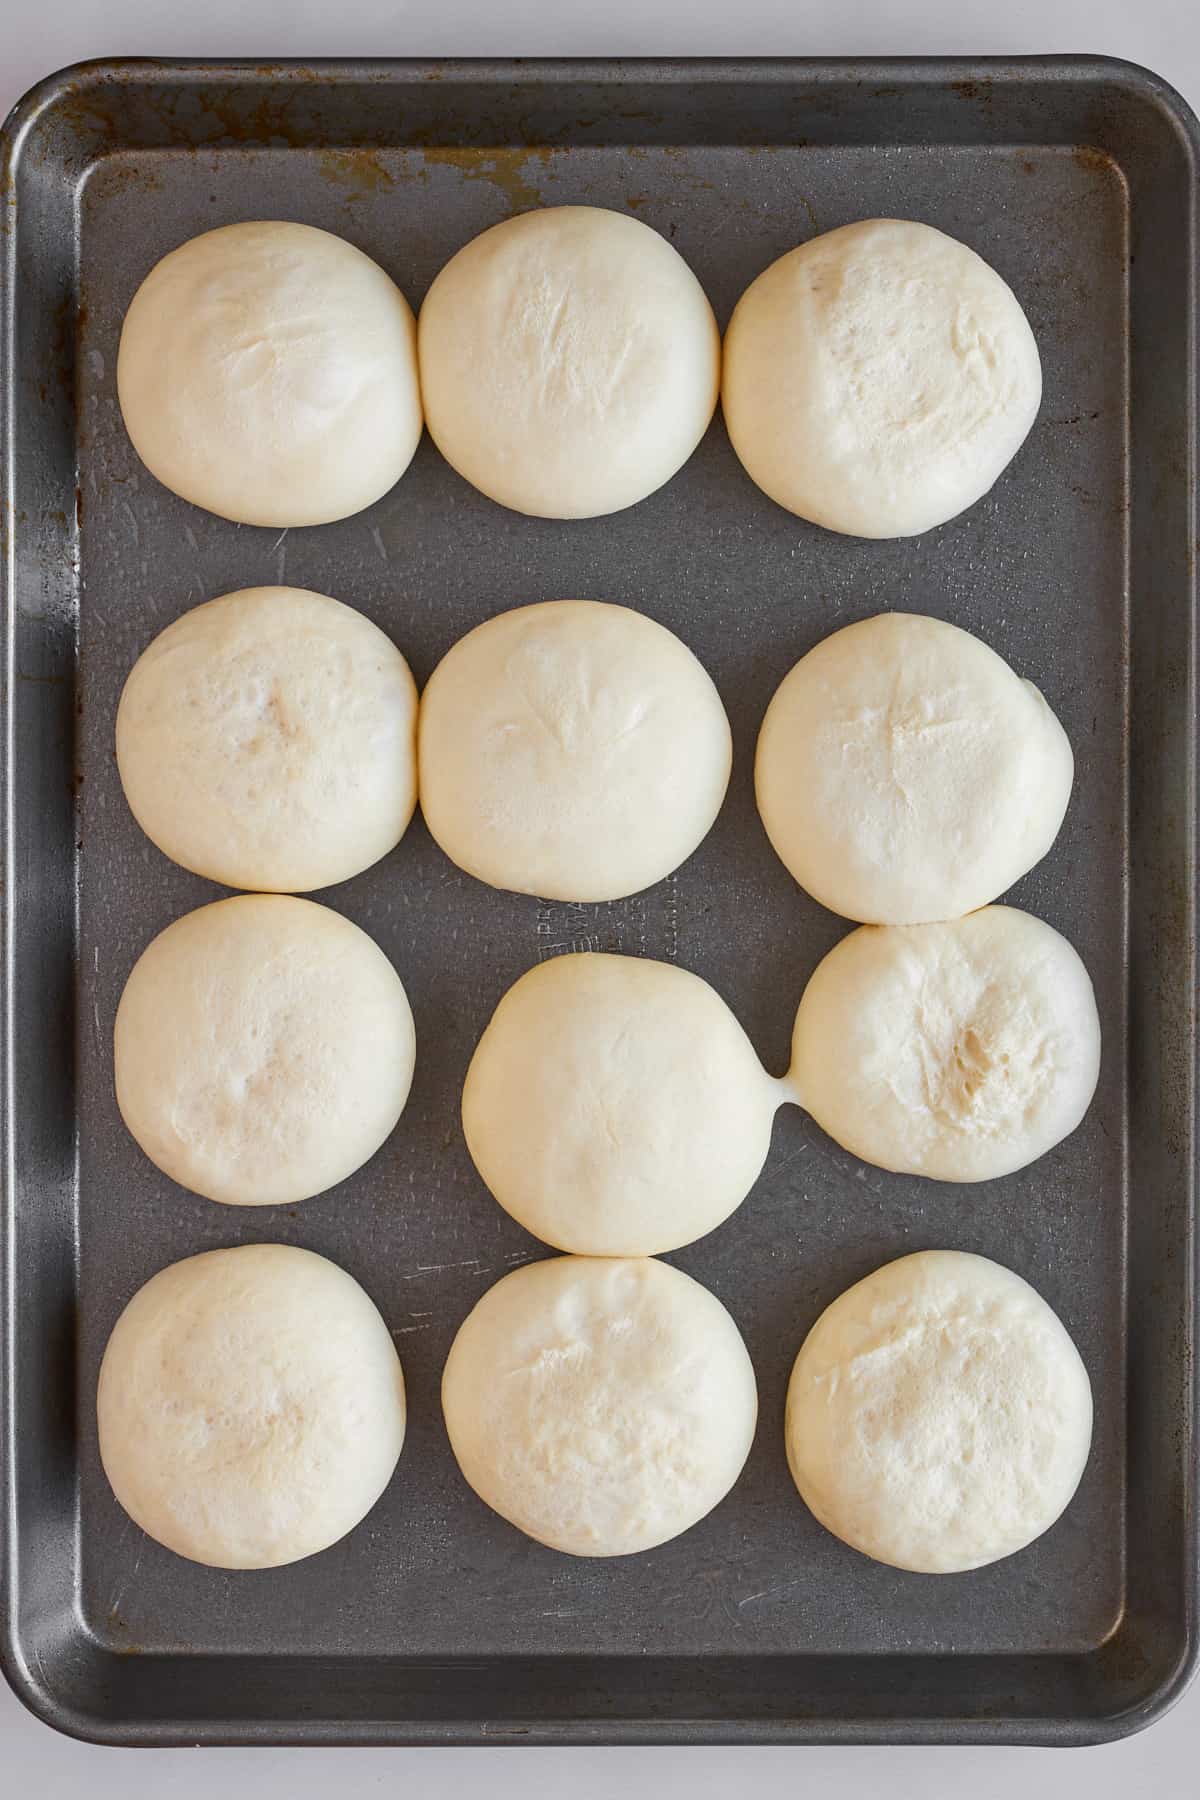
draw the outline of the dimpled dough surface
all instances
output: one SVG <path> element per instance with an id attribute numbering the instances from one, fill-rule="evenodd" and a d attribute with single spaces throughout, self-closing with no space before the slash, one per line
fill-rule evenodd
<path id="1" fill-rule="evenodd" d="M 404 657 L 364 615 L 324 595 L 287 587 L 262 587 L 228 594 L 190 610 L 160 633 L 141 654 L 124 687 L 115 726 L 118 765 L 128 804 L 145 832 L 173 860 L 223 885 L 272 892 L 308 891 L 348 879 L 393 849 L 409 823 L 416 800 L 416 688 Z"/>
<path id="2" fill-rule="evenodd" d="M 784 1095 L 765 1073 L 745 1033 L 719 995 L 700 978 L 679 967 L 644 958 L 598 954 L 556 956 L 528 971 L 505 993 L 472 1058 L 463 1094 L 463 1125 L 470 1153 L 494 1196 L 525 1228 L 559 1249 L 582 1254 L 632 1257 L 672 1250 L 707 1233 L 739 1206 L 760 1173 L 769 1147 L 773 1115 Z"/>
<path id="3" fill-rule="evenodd" d="M 309 901 L 280 895 L 251 895 L 216 902 L 183 916 L 157 936 L 134 965 L 117 1010 L 114 1043 L 116 1094 L 125 1124 L 149 1158 L 180 1185 L 225 1204 L 291 1204 L 336 1185 L 371 1157 L 393 1130 L 405 1105 L 414 1067 L 415 1039 L 411 1012 L 400 979 L 374 940 L 338 913 Z"/>
<path id="4" fill-rule="evenodd" d="M 593 207 L 568 206 L 534 209 L 490 228 L 460 250 L 439 273 L 422 304 L 419 323 L 420 372 L 429 431 L 441 452 L 458 472 L 495 502 L 529 515 L 569 519 L 608 514 L 641 500 L 673 476 L 697 446 L 716 408 L 721 342 L 709 302 L 688 265 L 664 237 L 631 216 Z"/>
<path id="5" fill-rule="evenodd" d="M 800 1103 L 829 1135 L 862 1160 L 893 1170 L 951 1181 L 987 1180 L 1027 1166 L 1075 1130 L 1091 1101 L 1099 1074 L 1100 1026 L 1091 980 L 1073 947 L 1047 924 L 1017 909 L 995 906 L 953 922 L 907 927 L 861 927 L 844 938 L 819 964 L 802 996 L 795 1023 L 789 1083 Z"/>
<path id="6" fill-rule="evenodd" d="M 390 1480 L 402 1447 L 406 1418 L 403 1374 L 387 1327 L 364 1290 L 338 1266 L 304 1249 L 258 1243 L 200 1254 L 161 1270 L 134 1295 L 116 1323 L 101 1363 L 97 1401 L 100 1455 L 117 1499 L 142 1530 L 183 1557 L 222 1568 L 263 1568 L 286 1564 L 326 1548 L 351 1530 L 373 1506 Z"/>
<path id="7" fill-rule="evenodd" d="M 853 1547 L 885 1563 L 921 1572 L 946 1573 L 976 1568 L 1022 1549 L 1054 1523 L 1075 1493 L 1091 1447 L 1092 1401 L 1088 1375 L 1069 1335 L 1047 1303 L 1015 1273 L 978 1255 L 928 1250 L 890 1263 L 843 1293 L 818 1319 L 796 1359 L 787 1395 L 785 1434 L 789 1465 L 802 1497 L 821 1523 Z"/>
<path id="8" fill-rule="evenodd" d="M 1042 397 L 1038 347 L 1019 303 L 1002 278 L 969 248 L 924 223 L 876 218 L 832 230 L 782 256 L 755 280 L 737 303 L 725 337 L 722 405 L 732 444 L 751 478 L 782 507 L 831 530 L 871 539 L 919 534 L 956 516 L 989 490 L 1030 431 Z"/>
<path id="9" fill-rule="evenodd" d="M 459 1330 L 445 1367 L 442 1396 L 449 1439 L 465 1479 L 483 1501 L 525 1533 L 554 1549 L 580 1556 L 615 1556 L 646 1550 L 684 1532 L 717 1505 L 737 1480 L 753 1440 L 757 1410 L 755 1375 L 735 1323 L 718 1300 L 685 1274 L 652 1259 L 559 1258 L 528 1265 L 504 1277 L 480 1300 Z"/>
<path id="10" fill-rule="evenodd" d="M 821 641 L 790 670 L 771 700 L 760 731 L 755 772 L 757 802 L 772 845 L 795 879 L 832 912 L 867 922 L 904 924 L 958 917 L 994 900 L 1044 856 L 1054 842 L 1070 799 L 1074 761 L 1066 734 L 1037 689 L 973 635 L 935 618 L 890 612 L 847 626 Z"/>
<path id="11" fill-rule="evenodd" d="M 190 239 L 156 263 L 134 295 L 123 322 L 117 369 L 118 395 L 126 429 L 142 461 L 167 488 L 201 508 L 239 523 L 285 528 L 331 522 L 359 512 L 387 493 L 407 468 L 422 431 L 414 317 L 404 296 L 380 267 L 346 240 L 307 225 L 272 220 L 230 224 Z"/>
<path id="12" fill-rule="evenodd" d="M 690 856 L 713 825 L 728 786 L 732 751 L 729 725 L 717 690 L 699 661 L 674 634 L 630 608 L 596 602 L 563 599 L 506 611 L 475 628 L 448 650 L 425 687 L 419 719 L 420 802 L 426 825 L 443 850 L 459 866 L 493 886 L 553 899 L 601 901 L 625 897 L 662 879 Z"/>

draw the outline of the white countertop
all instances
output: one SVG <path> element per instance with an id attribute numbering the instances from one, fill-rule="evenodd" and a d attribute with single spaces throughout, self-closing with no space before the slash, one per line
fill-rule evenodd
<path id="1" fill-rule="evenodd" d="M 904 0 L 660 0 L 604 0 L 601 6 L 569 0 L 339 0 L 334 8 L 314 0 L 205 0 L 198 8 L 173 0 L 58 0 L 40 7 L 25 0 L 0 0 L 0 115 L 37 79 L 72 61 L 112 54 L 227 56 L 770 54 L 806 55 L 1106 53 L 1148 65 L 1173 83 L 1200 111 L 1200 0 Z M 215 1784 L 236 1800 L 297 1800 L 334 1793 L 347 1800 L 391 1789 L 414 1790 L 424 1799 L 502 1800 L 532 1787 L 588 1800 L 619 1788 L 632 1800 L 684 1789 L 698 1800 L 754 1785 L 755 1800 L 794 1794 L 799 1784 L 849 1797 L 1008 1796 L 1015 1786 L 1024 1800 L 1144 1795 L 1163 1800 L 1200 1795 L 1200 1681 L 1168 1717 L 1137 1738 L 1090 1751 L 975 1749 L 302 1751 L 298 1750 L 123 1751 L 80 1745 L 34 1721 L 0 1680 L 0 1795 L 25 1800 L 37 1795 L 201 1800 Z"/>

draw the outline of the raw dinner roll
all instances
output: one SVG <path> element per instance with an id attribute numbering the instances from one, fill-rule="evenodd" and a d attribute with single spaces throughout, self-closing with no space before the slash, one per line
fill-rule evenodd
<path id="1" fill-rule="evenodd" d="M 141 828 L 174 862 L 227 886 L 277 892 L 315 889 L 347 879 L 391 851 L 406 829 L 416 802 L 416 688 L 405 659 L 387 637 L 363 615 L 327 596 L 288 587 L 262 587 L 235 592 L 194 608 L 161 632 L 138 659 L 124 687 L 116 722 L 117 759 L 126 798 Z"/>
<path id="2" fill-rule="evenodd" d="M 597 902 L 621 898 L 651 885 L 684 863 L 707 834 L 722 804 L 731 769 L 729 723 L 713 682 L 691 652 L 670 631 L 624 606 L 574 600 L 526 606 L 496 616 L 458 640 L 434 671 L 422 699 L 419 728 L 420 801 L 425 821 L 436 842 L 455 863 L 491 886 L 555 899 Z"/>
<path id="3" fill-rule="evenodd" d="M 526 1534 L 556 1550 L 579 1556 L 616 1556 L 646 1550 L 677 1536 L 709 1513 L 733 1486 L 749 1454 L 758 1402 L 752 1365 L 735 1324 L 720 1302 L 692 1279 L 656 1260 L 561 1257 L 519 1268 L 486 1292 L 457 1333 L 443 1375 L 442 1397 L 449 1439 L 465 1479 L 486 1504 Z"/>
<path id="4" fill-rule="evenodd" d="M 782 1098 L 780 1085 L 767 1076 L 743 1030 L 721 998 L 701 978 L 670 964 L 635 957 L 587 953 L 556 956 L 530 970 L 504 995 L 476 1050 L 465 1083 L 462 1112 L 467 1143 L 478 1170 L 501 1205 L 527 1229 L 561 1250 L 591 1255 L 638 1256 L 676 1249 L 715 1228 L 740 1204 L 761 1172 L 770 1144 L 773 1115 Z"/>
<path id="5" fill-rule="evenodd" d="M 795 1360 L 787 1397 L 785 1435 L 790 1468 L 802 1498 L 825 1528 L 868 1556 L 902 1569 L 950 1574 L 988 1564 L 1024 1548 L 1053 1524 L 1072 1499 L 1088 1459 L 1093 1417 L 1089 1376 L 1067 1331 L 1045 1301 L 1015 1273 L 979 1255 L 927 1250 L 890 1263 L 843 1293 L 818 1319 Z"/>
<path id="6" fill-rule="evenodd" d="M 858 1158 L 888 1169 L 948 1181 L 974 1182 L 1005 1175 L 1035 1161 L 1077 1128 L 1093 1097 L 1100 1066 L 1100 1028 L 1092 983 L 1074 948 L 1047 924 L 1021 911 L 997 905 L 952 922 L 909 927 L 861 927 L 842 940 L 819 964 L 803 995 L 795 1021 L 789 1082 L 799 1102 L 826 1132 Z"/>
<path id="7" fill-rule="evenodd" d="M 768 706 L 758 741 L 755 776 L 759 811 L 776 852 L 798 883 L 829 909 L 854 920 L 902 924 L 956 918 L 994 900 L 1048 853 L 1064 817 L 1073 782 L 1073 756 L 1066 734 L 1039 692 L 981 641 L 948 622 L 891 612 L 845 627 L 818 644 L 790 670 Z"/>
<path id="8" fill-rule="evenodd" d="M 137 290 L 124 319 L 117 366 L 118 396 L 127 431 L 142 462 L 173 493 L 226 519 L 260 526 L 285 527 L 321 524 L 355 514 L 385 494 L 408 467 L 423 427 L 413 314 L 400 290 L 373 260 L 339 237 L 303 224 L 266 221 L 227 225 L 187 241 L 156 264 Z"/>
<path id="9" fill-rule="evenodd" d="M 879 219 L 851 224 L 816 238 L 778 259 L 753 282 L 736 306 L 725 339 L 722 405 L 732 443 L 748 474 L 772 499 L 795 514 L 836 531 L 868 538 L 907 537 L 944 523 L 974 503 L 991 487 L 1029 433 L 1041 401 L 1041 371 L 1036 343 L 1019 302 L 999 275 L 968 247 L 919 222 Z"/>
<path id="10" fill-rule="evenodd" d="M 403 1373 L 386 1325 L 365 1291 L 338 1266 L 306 1250 L 275 1244 L 257 1244 L 199 1254 L 161 1270 L 136 1293 L 117 1321 L 101 1363 L 97 1404 L 100 1456 L 117 1500 L 142 1530 L 182 1557 L 221 1568 L 265 1568 L 293 1562 L 335 1544 L 369 1512 L 392 1476 L 402 1447 L 406 1417 Z"/>
<path id="11" fill-rule="evenodd" d="M 400 978 L 368 934 L 329 908 L 288 896 L 254 895 L 222 900 L 187 914 L 155 937 L 134 966 L 117 1009 L 114 1048 L 116 1096 L 125 1124 L 148 1158 L 180 1185 L 227 1205 L 291 1204 L 331 1188 L 369 1159 L 394 1129 L 407 1099 L 415 1060 L 414 1023 Z"/>
<path id="12" fill-rule="evenodd" d="M 421 380 L 429 430 L 442 454 L 465 479 L 501 505 L 544 518 L 581 518 L 614 512 L 646 497 L 672 477 L 695 450 L 713 415 L 719 388 L 720 340 L 712 309 L 690 268 L 662 235 L 629 216 L 593 207 L 566 206 L 526 212 L 488 229 L 458 252 L 437 276 L 421 308 L 418 334 Z"/>

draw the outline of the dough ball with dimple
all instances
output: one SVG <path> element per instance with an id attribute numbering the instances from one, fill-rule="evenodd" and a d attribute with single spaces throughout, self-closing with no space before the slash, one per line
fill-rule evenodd
<path id="1" fill-rule="evenodd" d="M 714 1229 L 741 1203 L 763 1168 L 781 1088 L 766 1075 L 746 1035 L 722 999 L 699 977 L 673 965 L 635 957 L 587 953 L 557 956 L 528 971 L 506 992 L 479 1043 L 466 1077 L 462 1107 L 465 1138 L 478 1170 L 501 1205 L 527 1229 L 561 1250 L 591 1255 L 634 1256 L 672 1250 Z"/>
<path id="2" fill-rule="evenodd" d="M 466 1481 L 486 1504 L 526 1534 L 554 1549 L 578 1556 L 618 1556 L 646 1550 L 681 1534 L 712 1510 L 733 1486 L 749 1453 L 756 1423 L 757 1397 L 753 1368 L 735 1323 L 719 1301 L 690 1277 L 651 1258 L 562 1257 L 521 1267 L 489 1289 L 460 1327 L 444 1369 L 442 1399 L 450 1443 Z"/>
<path id="3" fill-rule="evenodd" d="M 781 257 L 750 284 L 734 311 L 725 337 L 722 405 L 732 444 L 751 478 L 776 502 L 797 515 L 838 532 L 870 538 L 907 537 L 943 524 L 986 494 L 1022 444 L 1041 405 L 1041 369 L 1036 342 L 1019 302 L 1001 277 L 967 246 L 922 223 L 876 218 L 829 231 Z"/>
<path id="4" fill-rule="evenodd" d="M 139 657 L 125 685 L 115 723 L 118 767 L 128 803 L 142 829 L 163 852 L 188 869 L 232 887 L 278 892 L 315 889 L 347 879 L 391 851 L 407 827 L 416 801 L 416 688 L 404 657 L 384 634 L 358 611 L 320 594 L 282 586 L 237 591 L 194 608 L 163 630 Z"/>
<path id="5" fill-rule="evenodd" d="M 119 1504 L 145 1532 L 178 1555 L 229 1570 L 274 1567 L 323 1551 L 353 1529 L 372 1508 L 391 1479 L 404 1439 L 406 1412 L 403 1373 L 386 1325 L 365 1291 L 342 1268 L 306 1250 L 277 1244 L 257 1244 L 199 1254 L 161 1270 L 134 1295 L 116 1322 L 101 1363 L 97 1401 L 100 1456 Z"/>
<path id="6" fill-rule="evenodd" d="M 116 1097 L 126 1125 L 148 1158 L 180 1185 L 227 1205 L 290 1204 L 322 1192 L 349 1176 L 376 1152 L 395 1127 L 407 1100 L 415 1059 L 415 1027 L 403 987 L 389 960 L 366 933 L 331 909 L 290 896 L 247 894 L 200 907 L 167 927 L 146 948 L 128 978 L 116 1015 L 114 1046 Z"/>
<path id="7" fill-rule="evenodd" d="M 117 390 L 126 428 L 141 461 L 167 488 L 198 506 L 236 522 L 281 528 L 327 523 L 359 512 L 388 492 L 410 463 L 422 430 L 414 316 L 402 293 L 376 263 L 344 239 L 304 224 L 260 220 L 224 226 L 187 241 L 156 264 L 139 287 L 125 315 L 117 364 Z"/>
<path id="8" fill-rule="evenodd" d="M 891 612 L 845 627 L 821 642 L 790 670 L 768 706 L 759 737 L 755 773 L 758 806 L 773 847 L 795 879 L 821 903 L 846 917 L 867 922 L 904 924 L 959 917 L 996 898 L 1047 854 L 1059 830 L 1072 791 L 1073 755 L 1064 731 L 1039 692 L 982 642 L 956 626 L 928 617 Z"/>
<path id="9" fill-rule="evenodd" d="M 588 206 L 564 206 L 527 212 L 490 228 L 461 249 L 437 276 L 422 305 L 419 323 L 420 374 L 429 429 L 439 449 L 459 474 L 494 501 L 523 513 L 550 518 L 581 518 L 610 513 L 640 501 L 671 478 L 695 450 L 714 413 L 719 388 L 720 338 L 711 307 L 686 262 L 660 234 L 628 215 Z"/>
<path id="10" fill-rule="evenodd" d="M 802 1106 L 830 1136 L 861 1160 L 892 1170 L 948 1181 L 974 1182 L 1005 1175 L 1034 1162 L 1077 1128 L 1093 1097 L 1100 1069 L 1100 1026 L 1091 979 L 1073 947 L 1047 924 L 1021 911 L 997 905 L 957 921 L 908 927 L 861 927 L 842 940 L 819 964 L 804 993 L 796 1016 L 788 1081 Z"/>
<path id="11" fill-rule="evenodd" d="M 787 1395 L 785 1438 L 790 1468 L 802 1498 L 825 1528 L 868 1556 L 902 1569 L 947 1574 L 979 1567 L 1021 1550 L 1055 1523 L 1076 1491 L 1089 1455 L 1093 1415 L 1089 1377 L 1073 1342 L 1050 1306 L 1017 1274 L 979 1255 L 927 1250 L 892 1262 L 844 1292 L 819 1318 L 796 1358 Z"/>
<path id="12" fill-rule="evenodd" d="M 459 866 L 493 886 L 555 899 L 597 902 L 620 898 L 652 885 L 684 862 L 708 833 L 723 802 L 731 767 L 731 733 L 720 698 L 704 668 L 678 638 L 657 623 L 623 606 L 583 601 L 553 601 L 503 612 L 467 634 L 444 656 L 423 692 L 419 725 L 420 801 L 426 824 L 441 848 Z"/>

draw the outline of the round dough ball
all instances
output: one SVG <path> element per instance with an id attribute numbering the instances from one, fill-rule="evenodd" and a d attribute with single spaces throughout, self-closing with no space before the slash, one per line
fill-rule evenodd
<path id="1" fill-rule="evenodd" d="M 641 500 L 667 482 L 690 457 L 711 421 L 719 388 L 720 340 L 712 309 L 686 262 L 660 234 L 630 216 L 585 205 L 529 211 L 490 228 L 461 249 L 438 274 L 421 308 L 419 326 L 420 374 L 429 430 L 440 451 L 460 475 L 493 500 L 522 513 L 551 518 L 581 518 L 611 513 Z"/>
<path id="2" fill-rule="evenodd" d="M 133 447 L 154 476 L 182 498 L 230 520 L 273 528 L 322 524 L 357 513 L 389 491 L 410 463 L 423 428 L 413 314 L 404 296 L 379 266 L 345 240 L 307 225 L 263 220 L 224 226 L 187 241 L 156 264 L 140 285 L 124 318 L 117 365 L 118 400 Z"/>
<path id="3" fill-rule="evenodd" d="M 1044 856 L 1055 840 L 1070 798 L 1074 765 L 1069 740 L 1040 693 L 980 640 L 947 622 L 894 612 L 845 627 L 821 642 L 790 670 L 769 705 L 759 736 L 755 774 L 758 807 L 772 845 L 796 881 L 831 911 L 865 922 L 906 924 L 960 917 L 995 899 Z"/>
<path id="4" fill-rule="evenodd" d="M 649 1549 L 684 1532 L 712 1510 L 733 1486 L 748 1456 L 756 1425 L 757 1397 L 753 1368 L 736 1326 L 720 1302 L 691 1278 L 655 1260 L 562 1257 L 521 1267 L 494 1285 L 467 1316 L 453 1343 L 443 1376 L 442 1397 L 449 1440 L 465 1479 L 486 1504 L 525 1533 L 552 1548 L 579 1556 L 617 1556 Z"/>
<path id="5" fill-rule="evenodd" d="M 1041 405 L 1041 371 L 1036 342 L 1017 299 L 999 275 L 970 249 L 925 224 L 876 218 L 833 230 L 785 254 L 753 281 L 736 306 L 725 337 L 722 403 L 731 441 L 749 476 L 780 506 L 829 529 L 870 539 L 918 535 L 956 516 L 988 491 L 1024 441 Z"/>
<path id="6" fill-rule="evenodd" d="M 694 655 L 666 628 L 623 606 L 575 600 L 542 603 L 502 613 L 468 633 L 444 656 L 424 690 L 419 719 L 420 801 L 426 824 L 443 851 L 460 867 L 493 886 L 553 899 L 599 902 L 625 897 L 658 881 L 690 857 L 714 823 L 728 786 L 732 752 L 729 724 L 716 688 Z"/>
<path id="7" fill-rule="evenodd" d="M 1021 911 L 997 905 L 952 922 L 906 927 L 861 927 L 842 940 L 819 964 L 805 990 L 796 1016 L 788 1081 L 801 1104 L 827 1133 L 856 1157 L 887 1169 L 950 1181 L 973 1182 L 1001 1176 L 1029 1165 L 1076 1129 L 1092 1100 L 1100 1068 L 1100 1025 L 1091 981 L 1074 948 L 1049 925 Z"/>
<path id="8" fill-rule="evenodd" d="M 235 592 L 193 608 L 160 633 L 140 656 L 124 687 L 116 722 L 117 761 L 127 801 L 142 830 L 174 862 L 227 886 L 273 892 L 317 889 L 347 879 L 378 860 L 399 843 L 416 803 L 416 689 L 406 661 L 382 631 L 354 609 L 317 593 L 285 587 L 261 587 Z"/>
<path id="9" fill-rule="evenodd" d="M 719 995 L 702 979 L 673 965 L 636 957 L 587 953 L 557 956 L 528 971 L 504 995 L 476 1050 L 464 1086 L 462 1112 L 466 1142 L 480 1174 L 502 1206 L 527 1229 L 559 1249 L 588 1255 L 637 1256 L 670 1251 L 711 1231 L 740 1205 L 764 1166 L 781 1089 L 765 1073 L 745 1033 Z"/>
<path id="10" fill-rule="evenodd" d="M 182 1557 L 220 1568 L 262 1568 L 287 1564 L 329 1547 L 359 1523 L 387 1487 L 402 1448 L 406 1418 L 403 1372 L 386 1325 L 365 1291 L 337 1265 L 306 1250 L 277 1244 L 257 1244 L 199 1254 L 161 1270 L 136 1293 L 117 1321 L 101 1363 L 97 1402 L 100 1455 L 119 1504 L 146 1533 Z"/>
<path id="11" fill-rule="evenodd" d="M 116 1097 L 126 1126 L 151 1161 L 182 1186 L 226 1205 L 291 1204 L 321 1192 L 348 1177 L 375 1153 L 395 1127 L 407 1100 L 415 1059 L 415 1029 L 403 986 L 387 958 L 366 933 L 331 909 L 285 895 L 237 896 L 199 908 L 168 926 L 145 949 L 128 978 L 116 1015 L 114 1046 Z"/>
<path id="12" fill-rule="evenodd" d="M 1050 1527 L 1071 1501 L 1088 1459 L 1093 1417 L 1089 1376 L 1067 1331 L 1045 1301 L 1015 1273 L 979 1255 L 927 1250 L 890 1263 L 847 1290 L 823 1313 L 804 1342 L 793 1368 L 786 1404 L 785 1439 L 791 1473 L 806 1504 L 829 1531 L 875 1560 L 920 1573 L 951 1573 L 980 1567 L 1021 1550 Z"/>

